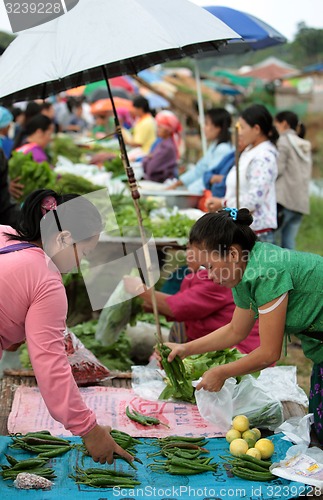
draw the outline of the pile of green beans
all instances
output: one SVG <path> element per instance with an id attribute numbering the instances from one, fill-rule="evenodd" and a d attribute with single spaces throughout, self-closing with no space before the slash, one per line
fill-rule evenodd
<path id="1" fill-rule="evenodd" d="M 111 488 L 115 487 L 126 488 L 133 488 L 141 484 L 139 481 L 136 481 L 134 476 L 130 474 L 125 473 L 101 468 L 94 468 L 82 469 L 76 466 L 75 470 L 76 474 L 68 476 L 75 480 L 77 484 L 84 484 L 92 487 Z"/>
<path id="2" fill-rule="evenodd" d="M 174 454 L 177 456 L 181 456 L 185 458 L 195 457 L 195 458 L 199 457 L 203 453 L 210 453 L 204 446 L 209 442 L 202 438 L 195 438 L 176 436 L 170 436 L 165 438 L 161 438 L 157 440 L 157 444 L 161 446 L 160 450 L 154 453 L 148 454 L 147 457 L 152 457 L 160 455 L 163 456 L 168 457 Z"/>
<path id="3" fill-rule="evenodd" d="M 208 442 L 202 437 L 190 438 L 192 437 L 170 436 L 165 438 L 161 438 L 157 440 L 157 444 L 161 447 L 159 451 L 146 455 L 149 457 L 153 457 L 159 455 L 166 457 L 167 461 L 154 459 L 154 463 L 148 465 L 152 470 L 158 472 L 167 472 L 173 475 L 188 475 L 199 474 L 205 472 L 216 472 L 218 465 L 217 463 L 212 463 L 212 457 L 210 458 L 201 457 L 201 455 L 210 452 L 204 447 Z"/>
<path id="4" fill-rule="evenodd" d="M 1 465 L 2 470 L 0 473 L 5 481 L 9 479 L 14 480 L 19 473 L 26 472 L 31 474 L 35 474 L 42 477 L 49 479 L 56 477 L 53 469 L 49 467 L 44 467 L 48 460 L 45 458 L 32 458 L 25 460 L 18 461 L 14 457 L 5 454 L 7 460 L 10 465 Z"/>
<path id="5" fill-rule="evenodd" d="M 117 430 L 111 430 L 111 435 L 117 444 L 131 455 L 134 457 L 134 461 L 142 464 L 142 461 L 137 457 L 135 455 L 137 451 L 135 447 L 136 444 L 142 444 L 139 440 L 134 438 L 128 434 L 124 432 Z M 128 460 L 120 455 L 114 452 L 113 457 L 115 459 L 121 459 L 125 461 L 135 470 L 137 470 L 137 468 L 133 462 Z M 83 458 L 86 456 L 90 456 L 85 446 L 82 445 L 77 447 L 83 454 Z M 82 463 L 83 466 L 83 460 Z"/>
<path id="6" fill-rule="evenodd" d="M 9 447 L 14 448 L 22 449 L 33 453 L 37 453 L 39 458 L 54 458 L 67 452 L 73 447 L 68 440 L 51 435 L 50 431 L 44 430 L 46 431 L 30 432 L 25 435 L 18 434 L 12 435 L 13 444 Z"/>
<path id="7" fill-rule="evenodd" d="M 211 463 L 213 458 L 200 458 L 202 457 L 194 458 L 185 458 L 180 454 L 176 456 L 174 454 L 165 461 L 161 461 L 155 460 L 154 463 L 148 465 L 153 471 L 160 472 L 167 472 L 173 475 L 193 475 L 202 473 L 207 472 L 216 472 L 218 465 L 217 463 Z"/>
<path id="8" fill-rule="evenodd" d="M 225 459 L 227 463 L 231 464 L 231 470 L 234 475 L 240 478 L 252 481 L 262 481 L 266 482 L 277 478 L 269 471 L 269 467 L 272 465 L 272 461 L 259 460 L 252 456 L 244 454 L 238 457 L 220 457 Z"/>
<path id="9" fill-rule="evenodd" d="M 145 426 L 158 425 L 163 425 L 169 428 L 170 427 L 166 424 L 162 423 L 159 419 L 151 416 L 148 416 L 141 414 L 135 410 L 131 411 L 128 405 L 126 408 L 126 415 L 127 415 L 129 419 L 138 423 Z"/>

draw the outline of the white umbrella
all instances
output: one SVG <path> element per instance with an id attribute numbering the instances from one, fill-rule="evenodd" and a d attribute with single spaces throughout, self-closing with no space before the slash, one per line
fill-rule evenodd
<path id="1" fill-rule="evenodd" d="M 43 25 L 25 31 L 14 40 L 3 54 L 0 61 L 0 99 L 5 103 L 40 98 L 56 94 L 64 90 L 105 78 L 103 66 L 109 78 L 123 74 L 133 74 L 143 69 L 171 59 L 177 59 L 217 48 L 224 40 L 239 37 L 232 29 L 204 9 L 185 0 L 80 0 L 78 4 L 68 13 Z"/>
<path id="2" fill-rule="evenodd" d="M 1 58 L 0 63 L 0 100 L 5 104 L 12 102 L 46 97 L 85 84 L 105 78 L 112 103 L 121 152 L 136 210 L 148 274 L 148 284 L 153 284 L 150 259 L 138 201 L 139 195 L 134 174 L 130 166 L 108 80 L 112 77 L 124 74 L 131 74 L 165 61 L 178 59 L 218 48 L 227 39 L 241 37 L 211 14 L 186 0 L 80 0 L 78 4 L 68 13 L 41 26 L 25 31 L 12 42 Z M 161 335 L 155 294 L 152 286 L 152 304 L 156 319 L 157 333 L 161 340 Z"/>

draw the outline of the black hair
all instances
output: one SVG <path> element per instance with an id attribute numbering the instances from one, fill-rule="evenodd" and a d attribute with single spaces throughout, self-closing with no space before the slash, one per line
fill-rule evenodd
<path id="1" fill-rule="evenodd" d="M 252 127 L 258 125 L 265 136 L 275 145 L 279 137 L 277 130 L 273 124 L 273 120 L 272 116 L 269 112 L 265 106 L 259 104 L 255 104 L 245 109 L 241 114 L 241 117 L 246 121 L 248 125 Z"/>
<path id="2" fill-rule="evenodd" d="M 84 197 L 76 194 L 68 194 L 60 195 L 54 191 L 49 189 L 39 189 L 28 195 L 22 206 L 21 211 L 16 227 L 17 235 L 4 233 L 11 240 L 34 242 L 41 240 L 41 235 L 40 223 L 43 217 L 41 206 L 45 197 L 51 196 L 55 198 L 58 208 L 53 219 L 53 224 L 49 223 L 46 229 L 46 238 L 58 231 L 63 230 L 69 230 L 74 241 L 81 241 L 89 238 L 89 233 L 93 236 L 100 233 L 102 229 L 102 221 L 100 213 L 94 205 Z M 75 216 L 82 224 L 69 223 L 69 212 L 78 212 L 71 214 L 70 220 L 75 222 Z M 64 203 L 78 198 L 77 204 L 69 203 L 64 206 Z"/>
<path id="3" fill-rule="evenodd" d="M 53 106 L 54 105 L 50 102 L 46 101 L 42 103 L 41 106 L 41 111 L 46 110 L 48 110 L 52 108 Z"/>
<path id="4" fill-rule="evenodd" d="M 214 213 L 208 213 L 201 217 L 193 226 L 190 232 L 189 239 L 189 244 L 198 246 L 210 251 L 218 251 L 223 258 L 231 246 L 237 244 L 241 246 L 242 251 L 251 251 L 257 239 L 256 235 L 250 227 L 253 221 L 253 217 L 248 209 L 242 208 L 236 212 L 236 221 L 230 214 L 230 210 L 223 209 Z"/>
<path id="5" fill-rule="evenodd" d="M 11 114 L 12 112 L 13 118 L 14 123 L 19 115 L 20 116 L 24 114 L 22 109 L 18 107 L 14 106 L 13 105 L 10 109 Z"/>
<path id="6" fill-rule="evenodd" d="M 141 96 L 138 96 L 133 99 L 133 107 L 141 109 L 146 113 L 150 112 L 149 102 L 148 101 L 145 97 Z"/>
<path id="7" fill-rule="evenodd" d="M 289 126 L 292 130 L 296 131 L 299 137 L 303 139 L 304 138 L 306 133 L 306 129 L 305 125 L 301 122 L 299 122 L 299 119 L 296 113 L 286 110 L 287 111 L 282 111 L 276 114 L 275 119 L 278 123 L 283 123 L 281 122 L 286 121 Z"/>
<path id="8" fill-rule="evenodd" d="M 19 148 L 23 143 L 26 138 L 34 133 L 40 129 L 44 132 L 49 129 L 50 125 L 54 123 L 52 120 L 46 116 L 42 114 L 37 114 L 27 121 L 23 127 L 22 127 L 17 136 L 14 143 L 13 149 Z"/>
<path id="9" fill-rule="evenodd" d="M 230 129 L 232 121 L 231 115 L 226 109 L 222 108 L 213 108 L 206 111 L 205 114 L 211 121 L 214 126 L 222 128 L 221 129 L 220 133 L 217 139 L 218 144 L 227 142 L 231 142 L 231 133 Z"/>
<path id="10" fill-rule="evenodd" d="M 39 114 L 41 112 L 42 108 L 43 107 L 39 104 L 33 101 L 32 101 L 27 104 L 24 114 L 25 114 L 25 123 L 26 123 L 35 116 Z"/>

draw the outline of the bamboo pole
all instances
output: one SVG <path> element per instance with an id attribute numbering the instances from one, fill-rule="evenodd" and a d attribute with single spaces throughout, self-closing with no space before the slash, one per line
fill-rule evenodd
<path id="1" fill-rule="evenodd" d="M 102 69 L 111 101 L 114 116 L 116 131 L 119 143 L 121 154 L 121 158 L 128 178 L 129 186 L 135 209 L 138 221 L 139 230 L 142 243 L 144 256 L 147 268 L 148 280 L 148 286 L 150 287 L 153 313 L 155 317 L 158 342 L 163 343 L 156 297 L 156 293 L 153 281 L 153 272 L 151 258 L 149 252 L 148 243 L 143 224 L 141 211 L 138 200 L 140 199 L 140 194 L 138 190 L 135 176 L 132 168 L 130 165 L 122 132 L 109 82 L 106 69 L 103 65 Z"/>

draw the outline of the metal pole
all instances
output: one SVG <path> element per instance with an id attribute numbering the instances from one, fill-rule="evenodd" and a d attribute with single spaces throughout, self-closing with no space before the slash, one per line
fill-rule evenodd
<path id="1" fill-rule="evenodd" d="M 203 155 L 205 155 L 207 150 L 207 143 L 204 131 L 204 124 L 205 120 L 204 111 L 203 99 L 202 95 L 201 82 L 200 73 L 197 59 L 194 59 L 195 73 L 195 77 L 197 93 L 197 97 L 199 116 L 199 121 L 200 131 L 202 146 Z"/>

